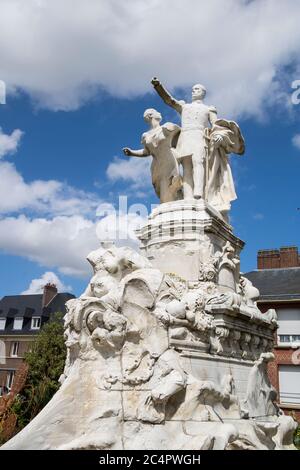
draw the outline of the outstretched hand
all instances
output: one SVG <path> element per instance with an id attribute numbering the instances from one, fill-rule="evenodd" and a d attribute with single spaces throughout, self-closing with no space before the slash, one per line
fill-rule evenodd
<path id="1" fill-rule="evenodd" d="M 125 147 L 125 148 L 122 149 L 124 154 L 127 156 L 131 156 L 132 154 L 132 152 L 130 148 Z"/>
<path id="2" fill-rule="evenodd" d="M 157 77 L 153 77 L 151 81 L 151 83 L 154 87 L 160 85 L 160 82 L 158 78 Z"/>

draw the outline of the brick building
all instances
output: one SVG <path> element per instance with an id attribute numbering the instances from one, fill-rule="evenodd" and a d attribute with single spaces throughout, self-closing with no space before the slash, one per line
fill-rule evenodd
<path id="1" fill-rule="evenodd" d="M 29 349 L 32 342 L 42 326 L 57 312 L 65 313 L 65 301 L 75 297 L 71 294 L 67 293 L 58 293 L 56 286 L 52 284 L 48 284 L 44 287 L 43 294 L 6 296 L 0 300 L 0 395 L 10 390 L 14 379 L 15 373 L 23 361 L 24 355 Z"/>
<path id="2" fill-rule="evenodd" d="M 271 382 L 278 391 L 280 406 L 286 413 L 293 411 L 300 421 L 300 262 L 298 248 L 293 246 L 272 250 L 259 250 L 257 258 L 257 270 L 246 274 L 247 278 L 260 290 L 261 295 L 258 306 L 263 313 L 270 308 L 276 308 L 279 326 L 276 337 L 275 356 L 275 361 L 269 365 L 269 374 Z"/>

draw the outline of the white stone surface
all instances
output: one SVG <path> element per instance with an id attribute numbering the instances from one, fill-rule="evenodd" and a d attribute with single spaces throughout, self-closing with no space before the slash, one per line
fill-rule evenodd
<path id="1" fill-rule="evenodd" d="M 228 296 L 218 292 L 217 276 L 213 281 L 202 280 L 200 284 L 190 283 L 173 274 L 164 274 L 161 270 L 152 267 L 147 259 L 127 248 L 118 248 L 109 243 L 99 248 L 87 257 L 94 268 L 94 275 L 89 286 L 81 297 L 67 302 L 68 311 L 65 320 L 68 355 L 61 388 L 37 417 L 21 432 L 2 447 L 2 449 L 243 449 L 281 449 L 292 447 L 291 437 L 295 424 L 291 418 L 282 416 L 274 402 L 276 395 L 266 376 L 267 362 L 273 358 L 271 353 L 273 333 L 276 328 L 273 315 L 264 318 L 259 313 L 252 298 L 228 289 Z M 225 244 L 221 257 L 232 262 Z M 208 285 L 215 284 L 215 295 L 210 294 Z"/>
<path id="2" fill-rule="evenodd" d="M 228 157 L 232 153 L 242 155 L 245 150 L 244 140 L 238 125 L 234 122 L 223 119 L 217 119 L 217 112 L 215 106 L 207 106 L 203 101 L 207 92 L 203 85 L 197 84 L 192 87 L 192 103 L 174 99 L 157 78 L 152 78 L 152 84 L 156 91 L 166 104 L 175 109 L 181 115 L 181 130 L 179 135 L 175 153 L 183 171 L 183 199 L 189 199 L 193 198 L 206 200 L 226 217 L 230 209 L 232 201 L 236 199 L 235 189 Z"/>
<path id="3" fill-rule="evenodd" d="M 183 200 L 159 205 L 151 214 L 146 225 L 137 233 L 142 243 L 141 249 L 154 266 L 166 273 L 174 273 L 188 281 L 214 280 L 218 276 L 218 283 L 224 291 L 230 289 L 236 292 L 239 281 L 239 255 L 244 243 L 232 234 L 232 229 L 223 219 L 221 214 L 203 200 Z"/>
<path id="4" fill-rule="evenodd" d="M 205 168 L 207 157 L 207 144 L 205 134 L 205 130 L 209 125 L 213 125 L 217 117 L 217 112 L 214 106 L 206 106 L 203 102 L 206 92 L 205 88 L 199 84 L 194 85 L 192 89 L 192 103 L 187 103 L 182 100 L 177 100 L 170 95 L 157 78 L 152 78 L 152 84 L 165 103 L 174 108 L 181 115 L 181 131 L 176 148 L 177 157 L 183 166 L 183 182 L 184 198 L 203 198 L 205 189 Z"/>
<path id="5" fill-rule="evenodd" d="M 171 123 L 160 124 L 162 117 L 160 113 L 154 109 L 147 109 L 144 114 L 144 119 L 149 125 L 151 129 L 142 135 L 141 143 L 143 144 L 143 149 L 133 150 L 127 147 L 123 149 L 124 153 L 129 157 L 146 157 L 152 155 L 153 158 L 151 167 L 152 183 L 161 203 L 172 201 L 179 198 L 178 193 L 181 188 L 182 183 L 174 148 L 172 148 L 172 143 L 181 130 L 178 125 Z"/>
<path id="6" fill-rule="evenodd" d="M 65 319 L 65 334 L 68 353 L 60 388 L 49 403 L 33 421 L 0 449 L 193 449 L 280 449 L 293 448 L 292 435 L 296 425 L 292 418 L 282 415 L 276 404 L 276 394 L 267 377 L 267 363 L 273 359 L 272 351 L 277 322 L 276 311 L 270 310 L 263 315 L 257 307 L 258 291 L 240 272 L 240 253 L 244 243 L 235 236 L 226 217 L 235 193 L 227 156 L 229 152 L 243 153 L 244 145 L 238 126 L 234 122 L 217 120 L 216 111 L 203 103 L 204 89 L 200 84 L 193 87 L 192 103 L 177 102 L 155 78 L 152 82 L 162 98 L 182 115 L 182 127 L 175 153 L 175 142 L 180 127 L 169 123 L 160 125 L 161 115 L 151 108 L 144 114 L 151 127 L 142 137 L 144 148 L 139 150 L 123 149 L 127 156 L 153 156 L 152 178 L 155 189 L 162 203 L 149 217 L 147 223 L 139 232 L 142 254 L 125 247 L 117 247 L 112 243 L 104 243 L 87 257 L 95 272 L 85 291 L 79 298 L 68 301 Z M 183 164 L 183 201 L 182 196 L 178 162 Z"/>
<path id="7" fill-rule="evenodd" d="M 237 198 L 233 179 L 228 157 L 232 153 L 242 155 L 245 150 L 245 144 L 238 125 L 234 122 L 223 119 L 217 119 L 211 129 L 206 128 L 206 135 L 208 142 L 207 173 L 207 177 L 205 198 L 211 205 L 224 214 L 229 211 L 231 206 L 231 202 Z"/>

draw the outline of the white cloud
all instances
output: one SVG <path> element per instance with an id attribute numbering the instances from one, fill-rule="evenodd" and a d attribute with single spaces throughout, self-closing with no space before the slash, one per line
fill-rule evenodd
<path id="1" fill-rule="evenodd" d="M 118 244 L 128 244 L 136 247 L 137 243 L 133 230 L 146 218 L 134 213 L 117 215 L 112 204 L 103 202 L 95 195 L 72 187 L 65 183 L 55 180 L 26 182 L 12 163 L 0 160 L 0 215 L 0 251 L 10 254 L 24 257 L 48 268 L 54 268 L 67 275 L 85 277 L 89 275 L 91 270 L 85 259 L 89 252 L 99 246 L 99 240 L 110 238 Z M 25 214 L 12 216 L 21 212 L 31 213 L 31 217 Z M 34 289 L 39 280 L 34 280 L 34 284 L 29 289 Z M 129 170 L 126 174 L 130 180 Z M 135 179 L 132 172 L 131 179 Z"/>
<path id="2" fill-rule="evenodd" d="M 144 188 L 146 186 L 151 184 L 150 175 L 150 168 L 152 157 L 144 158 L 137 158 L 133 157 L 126 160 L 115 157 L 113 161 L 109 165 L 107 169 L 106 174 L 109 180 L 113 182 L 119 181 L 121 180 L 130 183 L 135 188 Z"/>
<path id="3" fill-rule="evenodd" d="M 16 129 L 10 134 L 11 135 L 3 133 L 1 126 L 0 128 L 0 158 L 8 154 L 12 154 L 16 152 L 21 138 L 23 134 L 22 130 Z"/>
<path id="4" fill-rule="evenodd" d="M 274 0 L 249 1 L 243 0 L 209 0 L 163 0 L 132 0 L 128 3 L 121 0 L 50 0 L 1 0 L 0 58 L 2 78 L 11 90 L 20 88 L 27 91 L 39 105 L 57 109 L 72 109 L 78 107 L 98 90 L 104 90 L 116 96 L 132 97 L 150 91 L 149 79 L 156 74 L 172 89 L 176 87 L 188 87 L 195 82 L 203 82 L 211 93 L 208 99 L 217 106 L 221 114 L 227 114 L 229 118 L 243 113 L 249 116 L 258 115 L 265 109 L 265 102 L 277 103 L 279 98 L 288 99 L 278 86 L 282 68 L 293 63 L 299 55 L 300 45 L 300 30 L 299 26 L 300 2 L 293 0 L 278 1 Z"/>
<path id="5" fill-rule="evenodd" d="M 44 286 L 48 283 L 55 284 L 58 290 L 58 292 L 69 292 L 73 289 L 71 288 L 73 287 L 65 285 L 55 273 L 50 271 L 46 271 L 40 278 L 34 279 L 31 281 L 29 286 L 25 291 L 21 292 L 21 295 L 38 294 L 43 292 L 43 290 Z"/>
<path id="6" fill-rule="evenodd" d="M 292 140 L 292 144 L 298 149 L 300 149 L 300 134 L 297 134 L 293 136 Z"/>
<path id="7" fill-rule="evenodd" d="M 0 220 L 0 249 L 4 252 L 10 254 L 24 257 L 41 265 L 50 268 L 57 268 L 63 273 L 78 276 L 86 276 L 90 271 L 88 264 L 85 260 L 87 254 L 99 244 L 99 240 L 97 240 L 95 224 L 91 221 L 80 216 L 72 216 L 68 217 L 62 216 L 51 219 L 39 218 L 31 219 L 23 215 L 16 217 L 10 217 Z"/>
<path id="8" fill-rule="evenodd" d="M 31 219 L 23 215 L 16 217 L 6 217 L 0 221 L 0 250 L 5 253 L 24 257 L 44 267 L 55 269 L 66 275 L 81 277 L 88 277 L 91 273 L 91 269 L 86 259 L 88 253 L 99 246 L 100 240 L 109 239 L 115 240 L 117 245 L 130 245 L 136 249 L 138 244 L 133 231 L 144 219 L 137 215 L 122 216 L 115 222 L 111 214 L 105 216 L 98 222 L 79 216 L 61 216 L 50 219 L 40 218 Z"/>
<path id="9" fill-rule="evenodd" d="M 42 213 L 54 215 L 93 214 L 101 201 L 95 195 L 74 188 L 65 183 L 55 180 L 35 180 L 31 182 L 25 182 L 24 179 L 11 162 L 0 161 L 0 213 L 6 213 L 29 209 Z"/>
<path id="10" fill-rule="evenodd" d="M 22 256 L 38 263 L 43 266 L 57 268 L 62 272 L 72 275 L 85 276 L 89 271 L 85 258 L 90 250 L 94 249 L 99 243 L 97 239 L 95 222 L 89 219 L 95 217 L 97 208 L 101 202 L 97 196 L 76 189 L 63 182 L 53 180 L 43 181 L 38 179 L 27 183 L 12 163 L 0 160 L 0 215 L 0 251 L 7 253 Z M 0 132 L 0 146 L 1 156 L 16 151 L 22 132 L 16 129 L 11 135 L 6 135 Z M 18 213 L 22 211 L 29 211 L 33 214 L 44 214 L 44 218 L 30 218 L 20 214 L 18 217 L 4 216 L 13 213 Z M 34 280 L 34 284 L 30 289 L 37 285 L 37 280 Z"/>

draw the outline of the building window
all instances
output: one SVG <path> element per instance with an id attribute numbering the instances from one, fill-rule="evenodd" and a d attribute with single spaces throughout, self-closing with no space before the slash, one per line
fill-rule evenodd
<path id="1" fill-rule="evenodd" d="M 23 318 L 19 317 L 15 317 L 17 318 L 14 318 L 14 322 L 13 327 L 14 330 L 21 330 L 23 325 Z"/>
<path id="2" fill-rule="evenodd" d="M 300 404 L 300 366 L 290 365 L 279 365 L 279 380 L 280 404 Z"/>
<path id="3" fill-rule="evenodd" d="M 19 343 L 20 342 L 13 342 L 11 346 L 11 357 L 18 357 Z"/>
<path id="4" fill-rule="evenodd" d="M 12 387 L 15 374 L 15 371 L 9 371 L 7 375 L 6 386 L 8 390 L 11 390 L 11 386 Z"/>
<path id="5" fill-rule="evenodd" d="M 0 330 L 4 330 L 5 328 L 6 322 L 6 318 L 0 318 Z"/>
<path id="6" fill-rule="evenodd" d="M 39 329 L 41 325 L 41 317 L 32 317 L 31 328 L 32 329 Z"/>
<path id="7" fill-rule="evenodd" d="M 295 343 L 300 343 L 300 308 L 289 307 L 291 308 L 278 308 L 277 311 L 278 319 L 278 323 L 279 327 L 277 332 L 278 336 L 278 341 L 279 345 L 285 345 Z"/>
<path id="8" fill-rule="evenodd" d="M 278 335 L 278 343 L 280 344 L 284 344 L 299 343 L 300 345 L 300 335 L 288 335 L 284 334 L 286 335 Z"/>
<path id="9" fill-rule="evenodd" d="M 7 394 L 8 393 L 8 389 L 7 389 L 6 385 L 1 385 L 0 388 L 0 397 L 1 397 Z"/>

